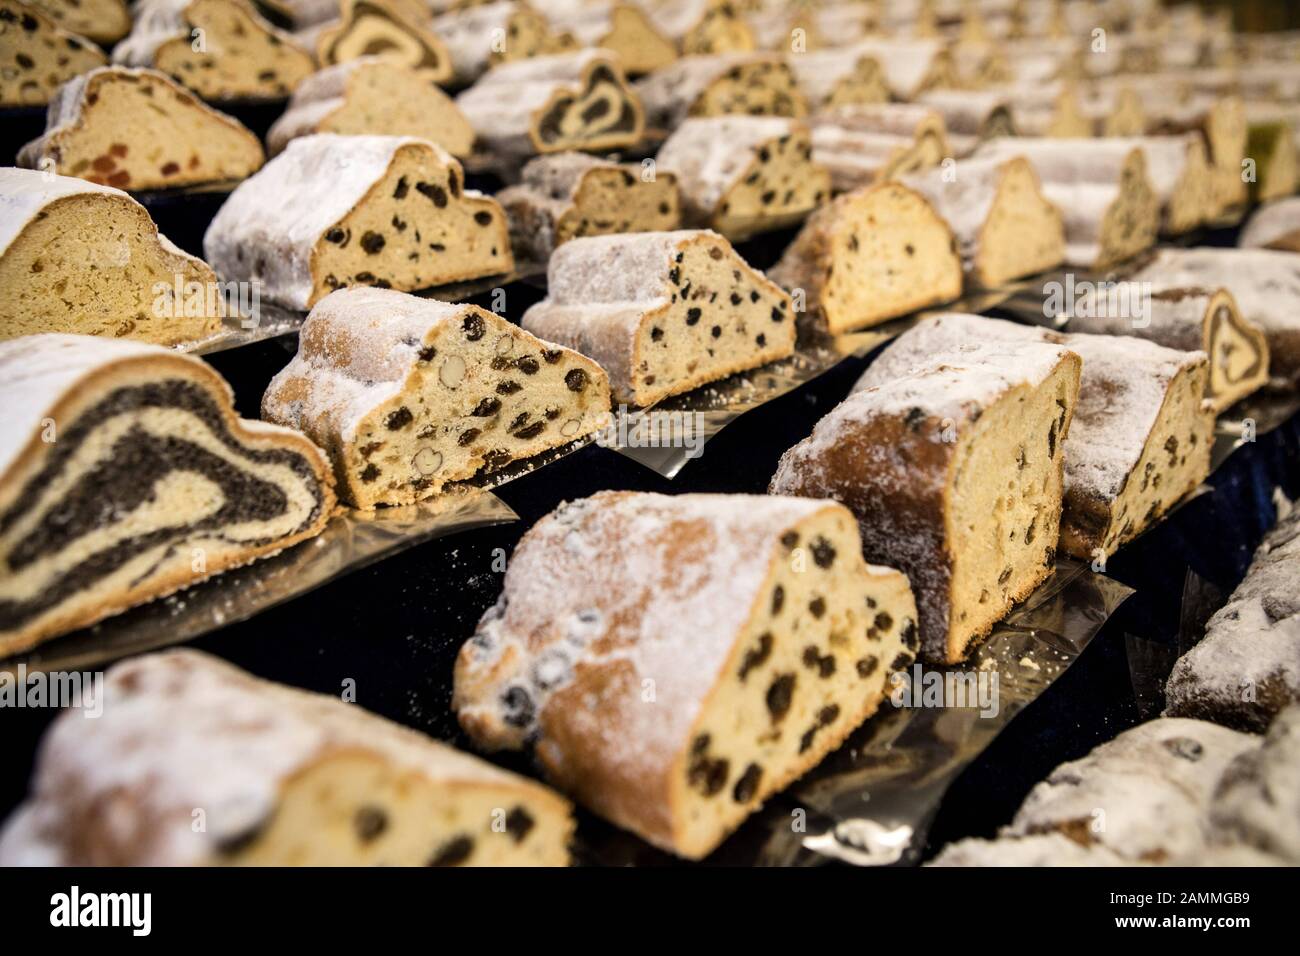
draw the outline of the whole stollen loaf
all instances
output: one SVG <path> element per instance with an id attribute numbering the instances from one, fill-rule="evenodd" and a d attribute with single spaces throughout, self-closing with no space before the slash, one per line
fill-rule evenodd
<path id="1" fill-rule="evenodd" d="M 40 745 L 32 793 L 0 832 L 0 865 L 147 866 L 236 865 L 565 865 L 572 822 L 568 803 L 541 785 L 502 770 L 332 696 L 310 693 L 261 680 L 204 653 L 178 650 L 138 657 L 111 668 L 103 685 L 103 714 L 92 720 L 72 709 L 56 720 Z"/>

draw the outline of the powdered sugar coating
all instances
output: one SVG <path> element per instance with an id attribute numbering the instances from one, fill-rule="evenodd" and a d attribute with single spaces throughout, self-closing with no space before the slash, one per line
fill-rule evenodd
<path id="1" fill-rule="evenodd" d="M 1229 767 L 1220 782 L 1211 815 L 1217 839 L 1233 844 L 1240 842 L 1264 852 L 1278 856 L 1293 865 L 1300 864 L 1300 706 L 1293 705 L 1280 713 L 1270 726 L 1262 746 L 1238 757 Z"/>
<path id="2" fill-rule="evenodd" d="M 1224 286 L 1231 291 L 1245 318 L 1257 324 L 1267 332 L 1300 332 L 1300 309 L 1295 306 L 1300 300 L 1300 258 L 1292 253 L 1274 250 L 1207 247 L 1161 248 L 1152 260 L 1129 278 L 1135 281 L 1150 281 L 1170 285 Z"/>
<path id="3" fill-rule="evenodd" d="M 775 117 L 723 116 L 687 118 L 677 127 L 660 149 L 655 161 L 657 166 L 678 176 L 684 200 L 701 220 L 712 217 L 726 193 L 738 183 L 758 158 L 758 152 L 765 144 L 806 129 L 802 123 Z"/>
<path id="4" fill-rule="evenodd" d="M 1085 848 L 1067 837 L 1056 833 L 1045 834 L 1016 838 L 1009 837 L 992 840 L 966 839 L 948 845 L 926 866 L 941 867 L 1059 867 L 1128 866 L 1134 864 L 1104 847 L 1097 846 Z"/>
<path id="5" fill-rule="evenodd" d="M 1257 208 L 1241 231 L 1237 245 L 1242 248 L 1263 248 L 1280 239 L 1288 238 L 1291 243 L 1300 242 L 1300 197 L 1289 197 L 1268 203 Z"/>
<path id="6" fill-rule="evenodd" d="M 0 865 L 100 863 L 169 866 L 208 863 L 224 841 L 240 837 L 274 813 L 280 788 L 288 778 L 330 753 L 346 750 L 370 754 L 438 784 L 491 784 L 541 791 L 536 785 L 338 699 L 265 682 L 203 653 L 178 650 L 136 658 L 112 668 L 105 681 L 103 715 L 93 720 L 74 710 L 58 718 L 42 742 L 31 796 L 0 838 Z M 203 811 L 207 828 L 195 828 L 195 810 Z"/>

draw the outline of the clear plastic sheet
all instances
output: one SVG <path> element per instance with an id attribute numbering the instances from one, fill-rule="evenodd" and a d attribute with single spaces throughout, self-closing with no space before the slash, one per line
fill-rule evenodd
<path id="1" fill-rule="evenodd" d="M 493 493 L 463 488 L 458 493 L 410 506 L 385 509 L 371 513 L 348 511 L 335 516 L 320 535 L 270 558 L 216 576 L 193 587 L 118 615 L 93 627 L 41 645 L 27 655 L 5 661 L 0 668 L 13 671 L 22 662 L 31 671 L 75 671 L 93 669 L 115 659 L 176 644 L 239 621 L 311 591 L 337 577 L 424 542 L 471 529 L 519 520 L 514 511 Z"/>
<path id="2" fill-rule="evenodd" d="M 876 714 L 818 767 L 772 800 L 709 858 L 724 865 L 816 865 L 835 860 L 863 867 L 915 862 L 924 847 L 927 829 L 949 785 L 1021 710 L 1043 693 L 1079 656 L 1133 589 L 1091 571 L 1085 563 L 1059 558 L 1052 576 L 997 626 L 966 662 L 951 668 L 924 668 L 923 674 L 983 675 L 988 688 L 996 673 L 996 713 L 991 706 L 896 707 L 888 698 Z M 578 857 L 582 862 L 605 865 L 667 862 L 671 859 L 613 828 L 598 823 L 578 828 Z"/>

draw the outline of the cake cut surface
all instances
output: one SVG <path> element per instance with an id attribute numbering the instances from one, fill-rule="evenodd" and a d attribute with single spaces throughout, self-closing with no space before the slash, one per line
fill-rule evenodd
<path id="1" fill-rule="evenodd" d="M 638 81 L 634 87 L 644 106 L 648 124 L 653 128 L 673 131 L 688 117 L 732 115 L 799 117 L 807 115 L 808 107 L 789 66 L 778 57 L 770 54 L 732 54 L 686 56 Z"/>
<path id="2" fill-rule="evenodd" d="M 0 343 L 0 380 L 9 424 L 0 437 L 0 658 L 284 549 L 321 531 L 335 506 L 327 465 L 320 451 L 299 433 L 237 418 L 230 387 L 204 362 L 156 346 L 84 336 L 45 334 Z"/>
<path id="3" fill-rule="evenodd" d="M 401 5 L 384 0 L 341 0 L 341 19 L 314 32 L 314 50 L 317 62 L 322 66 L 338 64 L 363 56 L 377 55 L 413 69 L 431 81 L 446 82 L 453 77 L 452 57 L 442 39 L 427 27 L 428 16 L 421 10 L 407 13 Z"/>
<path id="4" fill-rule="evenodd" d="M 317 135 L 294 138 L 283 152 L 235 190 L 215 216 L 204 238 L 205 255 L 223 278 L 262 282 L 262 297 L 294 309 L 308 309 L 335 288 L 360 285 L 411 291 L 509 271 L 513 264 L 505 214 L 495 200 L 465 188 L 461 164 L 436 144 L 408 137 Z"/>
<path id="5" fill-rule="evenodd" d="M 152 70 L 106 67 L 83 74 L 61 88 L 49 110 L 45 134 L 25 146 L 18 158 L 21 166 L 50 171 L 124 189 L 147 190 L 244 179 L 260 167 L 265 159 L 259 139 L 238 121 L 207 106 L 166 74 Z"/>
<path id="6" fill-rule="evenodd" d="M 137 657 L 111 668 L 104 683 L 105 705 L 101 718 L 90 720 L 72 710 L 59 717 L 43 739 L 31 794 L 0 833 L 0 860 L 4 865 L 149 866 L 562 866 L 568 862 L 567 844 L 573 829 L 570 804 L 547 788 L 336 698 L 261 680 L 214 657 L 187 649 Z"/>
<path id="7" fill-rule="evenodd" d="M 19 0 L 0 0 L 0 59 L 6 66 L 0 73 L 0 106 L 30 106 L 47 104 L 62 84 L 83 73 L 105 64 L 106 56 L 89 40 L 60 27 L 47 12 Z"/>
<path id="8" fill-rule="evenodd" d="M 547 298 L 531 307 L 522 318 L 522 327 L 546 340 L 561 343 L 591 357 L 609 373 L 615 401 L 644 407 L 712 381 L 789 356 L 795 345 L 795 325 L 790 297 L 760 273 L 747 265 L 723 237 L 708 231 L 676 231 L 579 239 L 560 247 L 550 260 Z"/>
<path id="9" fill-rule="evenodd" d="M 131 17 L 126 0 L 34 0 L 32 5 L 38 8 L 59 26 L 66 30 L 102 45 L 109 45 L 119 40 L 127 34 L 131 25 Z"/>
<path id="10" fill-rule="evenodd" d="M 662 848 L 693 860 L 705 856 L 770 796 L 814 766 L 880 705 L 892 673 L 910 666 L 916 644 L 916 611 L 906 578 L 895 570 L 863 564 L 852 515 L 835 503 L 761 496 L 605 492 L 563 505 L 528 531 L 513 554 L 499 603 L 485 614 L 457 660 L 453 707 L 470 738 L 484 750 L 531 748 L 549 779 L 596 812 Z"/>
<path id="11" fill-rule="evenodd" d="M 448 485 L 584 437 L 606 425 L 610 405 L 608 378 L 596 363 L 568 349 L 543 342 L 496 315 L 472 305 L 456 305 L 386 290 L 357 288 L 333 293 L 312 309 L 301 329 L 297 356 L 272 380 L 262 400 L 263 418 L 302 430 L 330 453 L 342 498 L 361 509 L 407 504 L 437 494 Z"/>

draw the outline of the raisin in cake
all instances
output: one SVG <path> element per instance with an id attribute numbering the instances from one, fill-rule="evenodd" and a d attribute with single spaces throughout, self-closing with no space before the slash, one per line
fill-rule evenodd
<path id="1" fill-rule="evenodd" d="M 852 515 L 832 502 L 743 495 L 674 495 L 606 492 L 562 505 L 527 532 L 512 556 L 499 602 L 485 614 L 457 660 L 453 706 L 472 741 L 486 750 L 532 748 L 547 777 L 589 808 L 662 848 L 693 860 L 705 856 L 764 801 L 831 753 L 881 703 L 890 674 L 911 665 L 917 640 L 915 606 L 905 576 L 891 569 L 863 564 Z"/>
<path id="2" fill-rule="evenodd" d="M 840 500 L 858 519 L 866 559 L 900 568 L 910 579 L 918 600 L 922 652 L 933 661 L 957 662 L 1019 601 L 1028 596 L 1052 571 L 1062 505 L 1062 458 L 1079 387 L 1080 358 L 1062 347 L 1037 342 L 993 343 L 851 395 L 818 423 L 811 436 L 784 453 L 770 487 L 771 493 Z"/>
<path id="3" fill-rule="evenodd" d="M 1057 333 L 1044 328 L 962 313 L 948 313 L 923 320 L 896 340 L 867 368 L 857 388 L 879 385 L 947 357 L 959 362 L 989 342 L 1043 342 L 1068 348 L 1083 360 L 1078 397 L 1068 437 L 1064 439 L 1064 510 L 1060 525 L 1060 549 L 1089 562 L 1135 538 L 1200 486 L 1209 473 L 1214 424 L 1213 411 L 1204 400 L 1208 361 L 1203 353 L 1179 351 L 1130 337 Z M 1017 462 L 1034 457 L 1035 450 L 1028 441 L 1016 449 Z"/>
<path id="4" fill-rule="evenodd" d="M 1128 278 L 1155 286 L 1192 286 L 1225 287 L 1231 291 L 1245 320 L 1261 329 L 1267 341 L 1270 375 L 1284 384 L 1300 383 L 1300 314 L 1295 305 L 1300 299 L 1300 257 L 1282 251 L 1207 247 L 1177 248 L 1165 247 Z"/>
<path id="5" fill-rule="evenodd" d="M 0 168 L 0 303 L 0 340 L 40 332 L 74 332 L 139 339 L 169 345 L 199 341 L 220 332 L 225 308 L 214 272 L 202 261 L 181 251 L 160 234 L 145 208 L 123 191 L 75 178 L 23 169 Z"/>
<path id="6" fill-rule="evenodd" d="M 1224 288 L 1197 288 L 1157 282 L 1115 283 L 1116 301 L 1137 304 L 1146 301 L 1145 313 L 1139 317 L 1127 314 L 1129 310 L 1079 302 L 1065 313 L 1069 332 L 1140 336 L 1172 349 L 1204 352 L 1210 360 L 1205 394 L 1217 414 L 1263 386 L 1268 381 L 1269 347 L 1261 329 L 1243 317 L 1232 295 Z"/>
<path id="7" fill-rule="evenodd" d="M 633 0 L 590 0 L 575 0 L 569 4 L 550 0 L 545 5 L 545 13 L 553 29 L 572 37 L 580 46 L 608 49 L 615 54 L 627 75 L 643 75 L 668 64 L 678 57 L 677 46 L 657 29 L 649 12 Z"/>
<path id="8" fill-rule="evenodd" d="M 359 135 L 411 136 L 432 141 L 459 159 L 471 154 L 475 136 L 472 126 L 450 98 L 433 81 L 419 71 L 384 57 L 364 56 L 326 68 L 306 78 L 295 88 L 288 107 L 267 133 L 268 150 L 276 155 L 294 138 L 320 133 Z"/>
<path id="9" fill-rule="evenodd" d="M 1201 718 L 1245 730 L 1262 732 L 1277 713 L 1300 698 L 1300 603 L 1295 586 L 1300 577 L 1300 508 L 1293 508 L 1262 541 L 1244 578 L 1223 607 L 1208 621 L 1204 638 L 1176 662 L 1166 686 L 1167 714 Z"/>
<path id="10" fill-rule="evenodd" d="M 111 45 L 125 36 L 130 29 L 131 19 L 126 0 L 33 0 L 33 5 L 37 7 L 60 27 L 102 45 Z"/>
<path id="11" fill-rule="evenodd" d="M 997 287 L 1013 279 L 1039 273 L 1061 264 L 1065 254 L 1065 238 L 1061 212 L 1046 199 L 1031 163 L 1018 157 L 1009 160 L 965 158 L 953 166 L 900 176 L 902 182 L 926 198 L 951 229 L 956 238 L 967 282 L 980 287 Z"/>
<path id="12" fill-rule="evenodd" d="M 596 363 L 568 349 L 539 340 L 498 316 L 472 305 L 456 305 L 388 290 L 359 288 L 338 291 L 322 300 L 304 321 L 295 358 L 270 382 L 262 402 L 263 418 L 302 430 L 330 453 L 342 498 L 359 508 L 407 504 L 439 493 L 445 486 L 589 435 L 605 425 L 610 403 L 608 378 Z"/>
<path id="13" fill-rule="evenodd" d="M 1259 738 L 1197 720 L 1164 718 L 1142 724 L 1101 745 L 1082 758 L 1060 765 L 1031 791 L 1002 836 L 1022 838 L 1056 832 L 1086 849 L 1099 847 L 1133 862 L 1161 863 L 1191 857 L 1209 848 L 1211 837 L 1208 814 L 1218 780 L 1237 757 L 1259 748 Z"/>
<path id="14" fill-rule="evenodd" d="M 816 112 L 849 105 L 883 103 L 889 99 L 889 91 L 881 65 L 874 55 L 855 46 L 845 46 L 788 55 L 787 61 L 795 75 L 799 88 L 806 98 L 810 109 Z"/>
<path id="15" fill-rule="evenodd" d="M 182 865 L 357 866 L 566 865 L 572 825 L 570 804 L 549 789 L 338 699 L 261 680 L 212 656 L 188 649 L 138 657 L 111 668 L 105 681 L 104 715 L 91 721 L 71 710 L 55 721 L 41 743 L 31 793 L 0 835 L 0 861 L 5 865 Z"/>
<path id="16" fill-rule="evenodd" d="M 283 152 L 235 190 L 215 216 L 203 240 L 206 257 L 226 280 L 260 281 L 262 298 L 296 309 L 307 309 L 336 288 L 360 284 L 411 290 L 507 272 L 513 267 L 506 217 L 497 202 L 465 187 L 461 164 L 434 143 L 409 137 L 317 135 L 294 138 Z"/>
<path id="17" fill-rule="evenodd" d="M 443 13 L 432 20 L 432 31 L 443 40 L 451 58 L 454 81 L 460 84 L 471 84 L 489 69 L 503 63 L 559 51 L 559 39 L 554 35 L 546 18 L 527 3 L 510 0 L 498 0 Z"/>
<path id="18" fill-rule="evenodd" d="M 1034 167 L 1047 198 L 1062 210 L 1066 237 L 1066 264 L 1077 268 L 1103 270 L 1135 256 L 1154 245 L 1161 220 L 1161 201 L 1147 173 L 1146 155 L 1138 146 L 1116 149 L 1102 140 L 1048 140 L 1031 138 L 1000 139 L 985 144 L 975 153 L 978 157 L 1005 159 L 1023 155 Z"/>
<path id="19" fill-rule="evenodd" d="M 530 308 L 521 321 L 524 328 L 545 340 L 563 344 L 593 358 L 610 376 L 614 397 L 617 402 L 642 406 L 790 355 L 795 345 L 795 326 L 790 299 L 782 290 L 744 262 L 721 236 L 708 231 L 679 231 L 587 238 L 563 245 L 551 258 L 548 273 L 548 297 Z"/>
<path id="20" fill-rule="evenodd" d="M 576 150 L 597 152 L 633 146 L 640 141 L 645 124 L 641 104 L 629 87 L 615 58 L 606 50 L 585 50 L 569 53 L 541 56 L 499 66 L 485 74 L 476 84 L 458 96 L 456 102 L 475 129 L 481 144 L 507 161 L 516 161 L 531 155 Z"/>
<path id="21" fill-rule="evenodd" d="M 113 62 L 124 65 L 155 68 L 172 76 L 206 100 L 273 99 L 284 97 L 314 69 L 311 54 L 262 18 L 246 0 L 141 0 L 136 9 L 132 33 L 113 49 Z"/>
<path id="22" fill-rule="evenodd" d="M 1217 840 L 1228 845 L 1244 845 L 1284 860 L 1291 865 L 1300 864 L 1300 706 L 1293 705 L 1279 713 L 1269 727 L 1261 746 L 1238 756 L 1221 776 L 1211 809 L 1211 821 Z"/>
<path id="23" fill-rule="evenodd" d="M 801 122 L 774 117 L 724 116 L 687 119 L 673 132 L 657 153 L 655 169 L 676 174 L 681 188 L 685 223 L 692 227 L 711 228 L 734 240 L 795 225 L 831 194 L 830 174 L 811 160 L 812 147 L 809 129 Z"/>
<path id="24" fill-rule="evenodd" d="M 63 83 L 106 62 L 106 57 L 91 41 L 61 28 L 42 10 L 19 0 L 0 0 L 0 62 L 6 65 L 0 72 L 0 106 L 45 105 Z"/>
<path id="25" fill-rule="evenodd" d="M 341 19 L 299 33 L 298 38 L 314 51 L 317 63 L 327 66 L 345 62 L 362 56 L 377 55 L 413 69 L 431 81 L 446 82 L 454 76 L 451 55 L 441 38 L 427 28 L 427 15 L 417 18 L 389 0 L 342 0 Z"/>
<path id="26" fill-rule="evenodd" d="M 73 335 L 41 334 L 0 343 L 0 394 L 7 412 L 0 439 L 0 658 L 280 550 L 320 532 L 334 505 L 327 465 L 319 450 L 299 433 L 237 418 L 230 387 L 204 362 L 157 346 Z"/>
<path id="27" fill-rule="evenodd" d="M 652 7 L 653 21 L 658 29 L 686 55 L 702 55 L 752 51 L 755 46 L 754 36 L 731 0 L 656 0 Z"/>
<path id="28" fill-rule="evenodd" d="M 212 109 L 167 75 L 153 70 L 105 67 L 83 74 L 62 87 L 49 107 L 45 133 L 22 149 L 18 165 L 76 177 L 124 189 L 146 190 L 243 179 L 262 166 L 264 155 L 259 139 L 236 119 Z"/>
<path id="29" fill-rule="evenodd" d="M 676 175 L 661 168 L 648 177 L 641 166 L 617 163 L 576 152 L 566 152 L 533 158 L 522 168 L 520 184 L 501 191 L 496 197 L 509 218 L 512 247 L 517 258 L 544 265 L 557 246 L 576 238 L 617 233 L 658 232 L 677 228 L 681 223 L 681 199 Z"/>
<path id="30" fill-rule="evenodd" d="M 1238 240 L 1238 247 L 1269 249 L 1300 254 L 1300 198 L 1294 197 L 1274 201 L 1257 208 L 1243 227 Z"/>
<path id="31" fill-rule="evenodd" d="M 961 294 L 963 271 L 956 240 L 946 223 L 920 194 L 896 182 L 885 182 L 846 194 L 814 211 L 771 273 L 771 278 L 787 290 L 803 290 L 810 322 L 834 334 L 870 327 L 915 310 L 953 300 Z"/>
<path id="32" fill-rule="evenodd" d="M 645 109 L 647 122 L 653 129 L 674 130 L 688 117 L 715 116 L 734 114 L 791 117 L 803 117 L 809 110 L 788 65 L 776 55 L 734 53 L 684 57 L 638 81 L 634 87 Z"/>

